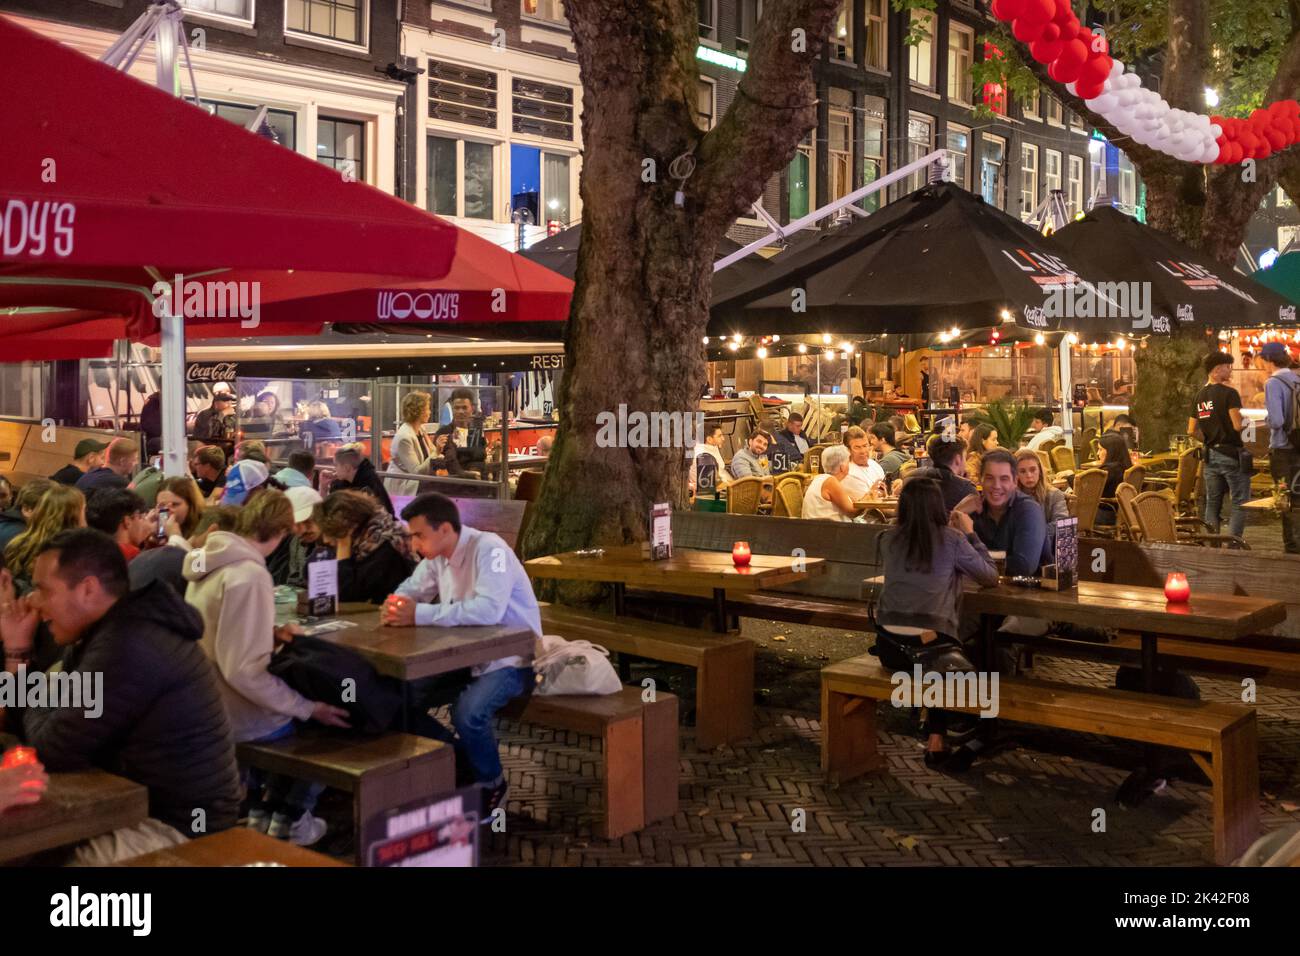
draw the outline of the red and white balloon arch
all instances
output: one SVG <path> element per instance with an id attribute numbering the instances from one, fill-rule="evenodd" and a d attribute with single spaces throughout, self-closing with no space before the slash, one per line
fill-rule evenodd
<path id="1" fill-rule="evenodd" d="M 1263 159 L 1300 141 L 1300 103 L 1286 99 L 1254 111 L 1248 119 L 1216 117 L 1173 108 L 1156 93 L 1143 88 L 1138 75 L 1124 72 L 1124 64 L 1110 56 L 1106 39 L 1080 23 L 1068 0 L 993 0 L 991 11 L 1002 22 L 1010 24 L 1016 38 L 1029 46 L 1029 53 L 1037 62 L 1048 65 L 1049 75 L 1085 102 L 1087 106 L 1136 142 L 1181 160 L 1206 164 L 1236 164 L 1248 158 Z"/>

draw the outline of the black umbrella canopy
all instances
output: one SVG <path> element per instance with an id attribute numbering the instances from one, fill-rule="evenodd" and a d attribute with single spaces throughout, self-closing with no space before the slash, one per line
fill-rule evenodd
<path id="1" fill-rule="evenodd" d="M 827 230 L 774 256 L 761 276 L 724 296 L 715 296 L 709 331 L 711 335 L 827 332 L 847 336 L 881 333 L 921 333 L 995 326 L 1010 321 L 1036 331 L 1055 331 L 1063 324 L 1045 308 L 1066 284 L 1084 281 L 1039 232 L 952 183 L 938 183 L 922 187 L 873 214 Z"/>
<path id="2" fill-rule="evenodd" d="M 575 279 L 582 225 L 575 225 L 543 240 L 522 251 L 521 255 L 570 279 Z M 767 267 L 767 259 L 755 252 L 714 274 L 714 297 L 726 293 L 739 284 L 752 282 Z M 740 244 L 724 236 L 717 244 L 716 257 L 721 258 L 743 248 Z"/>
<path id="3" fill-rule="evenodd" d="M 1083 294 L 1066 294 L 1064 303 L 1073 317 L 1062 320 L 1080 333 L 1108 334 L 1116 332 L 1163 335 L 1189 328 L 1253 327 L 1296 324 L 1296 307 L 1263 285 L 1237 274 L 1163 232 L 1141 223 L 1111 206 L 1099 206 L 1051 236 L 1048 243 L 1063 257 L 1088 273 L 1112 308 L 1101 310 Z"/>

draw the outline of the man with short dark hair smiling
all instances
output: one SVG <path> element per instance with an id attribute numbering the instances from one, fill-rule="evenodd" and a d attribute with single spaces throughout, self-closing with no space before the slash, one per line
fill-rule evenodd
<path id="1" fill-rule="evenodd" d="M 401 513 L 410 530 L 412 547 L 423 559 L 409 578 L 384 602 L 383 621 L 388 626 L 466 626 L 499 625 L 525 627 L 541 638 L 540 611 L 527 574 L 513 551 L 498 535 L 462 525 L 456 503 L 439 493 L 425 493 L 414 498 Z M 415 696 L 422 699 L 411 725 L 419 733 L 456 744 L 458 767 L 470 768 L 484 791 L 486 815 L 503 804 L 507 789 L 493 726 L 494 714 L 513 698 L 531 692 L 534 674 L 528 661 L 518 656 L 501 659 L 422 684 Z M 454 739 L 428 712 L 429 707 L 442 702 L 452 694 L 456 694 L 451 716 L 456 732 Z"/>
<path id="2" fill-rule="evenodd" d="M 975 533 L 990 551 L 1001 551 L 1006 553 L 1006 574 L 1010 576 L 1032 576 L 1037 574 L 1045 558 L 1048 538 L 1043 508 L 1036 500 L 1018 489 L 1015 458 L 1007 450 L 995 449 L 984 454 L 981 465 L 981 496 L 977 512 L 972 516 Z"/>
<path id="3" fill-rule="evenodd" d="M 177 843 L 189 836 L 225 830 L 236 823 L 240 792 L 233 739 L 212 667 L 198 644 L 203 628 L 197 612 L 161 581 L 129 593 L 127 565 L 115 540 L 93 528 L 60 532 L 39 550 L 33 571 L 33 593 L 16 600 L 9 576 L 0 573 L 0 632 L 7 670 L 16 674 L 29 658 L 38 621 L 45 621 L 53 638 L 63 650 L 62 670 L 72 675 L 103 677 L 95 711 L 82 706 L 31 706 L 8 713 L 10 730 L 18 726 L 49 772 L 65 772 L 103 769 L 147 787 L 150 816 L 141 825 L 120 829 L 77 847 L 75 862 L 101 866 Z"/>

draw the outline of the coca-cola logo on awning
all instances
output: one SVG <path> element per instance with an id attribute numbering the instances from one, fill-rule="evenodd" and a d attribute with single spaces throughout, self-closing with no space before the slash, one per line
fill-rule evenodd
<path id="1" fill-rule="evenodd" d="M 201 364 L 197 363 L 191 364 L 187 367 L 186 381 L 191 382 L 230 382 L 236 380 L 238 363 L 232 362 Z"/>

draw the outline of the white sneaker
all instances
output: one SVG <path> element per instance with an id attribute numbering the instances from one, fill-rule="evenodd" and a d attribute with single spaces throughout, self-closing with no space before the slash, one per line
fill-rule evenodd
<path id="1" fill-rule="evenodd" d="M 263 833 L 267 833 L 271 823 L 271 814 L 264 809 L 251 809 L 246 823 L 247 828 Z"/>
<path id="2" fill-rule="evenodd" d="M 325 820 L 305 811 L 296 821 L 290 822 L 286 814 L 275 813 L 267 832 L 269 836 L 279 839 L 286 839 L 293 844 L 301 846 L 311 846 L 320 840 L 326 833 L 328 826 Z"/>

